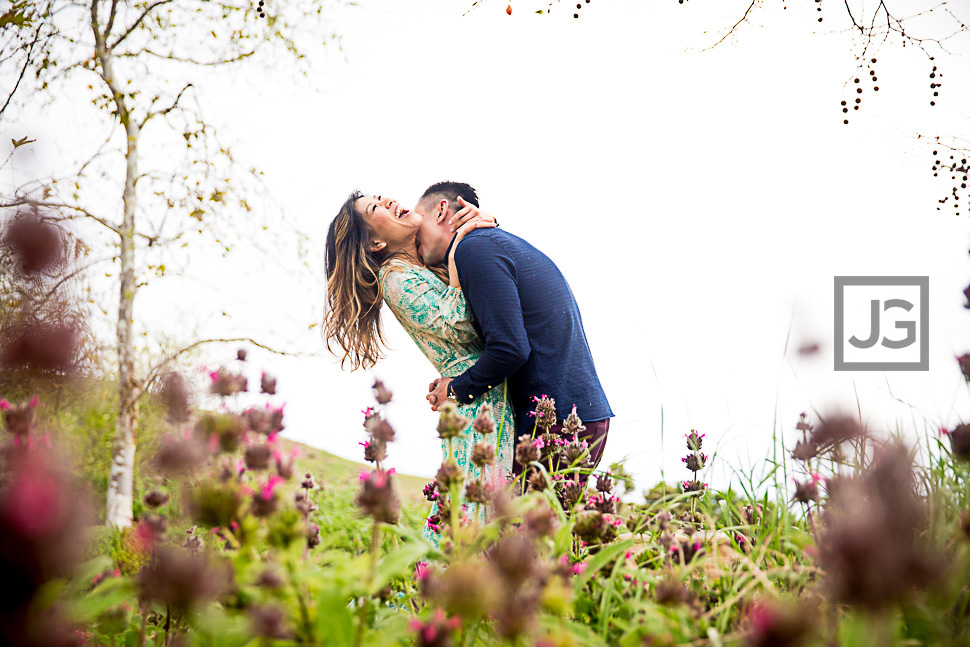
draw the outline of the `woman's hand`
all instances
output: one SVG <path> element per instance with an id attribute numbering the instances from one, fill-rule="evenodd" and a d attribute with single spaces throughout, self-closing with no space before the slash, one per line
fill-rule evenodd
<path id="1" fill-rule="evenodd" d="M 498 226 L 498 221 L 491 215 L 483 212 L 477 207 L 468 203 L 459 195 L 457 199 L 462 208 L 448 220 L 451 232 L 460 232 L 463 225 L 472 222 L 486 222 L 491 224 L 478 226 Z M 470 230 L 477 227 L 468 228 L 465 233 Z"/>
<path id="2" fill-rule="evenodd" d="M 457 274 L 457 268 L 454 257 L 459 243 L 470 231 L 479 228 L 491 228 L 497 226 L 495 219 L 491 217 L 480 213 L 477 207 L 468 204 L 459 196 L 458 201 L 463 205 L 462 210 L 455 214 L 454 219 L 464 223 L 458 226 L 448 259 L 449 286 L 461 289 Z"/>

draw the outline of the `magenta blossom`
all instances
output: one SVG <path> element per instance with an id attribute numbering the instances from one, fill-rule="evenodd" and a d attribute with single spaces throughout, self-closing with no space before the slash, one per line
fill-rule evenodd
<path id="1" fill-rule="evenodd" d="M 267 500 L 272 497 L 274 489 L 280 484 L 284 482 L 284 479 L 275 474 L 270 476 L 267 482 L 263 487 L 261 491 L 261 496 Z"/>

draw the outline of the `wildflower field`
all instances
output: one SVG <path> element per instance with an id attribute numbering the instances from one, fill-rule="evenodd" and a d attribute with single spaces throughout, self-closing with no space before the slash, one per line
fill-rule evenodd
<path id="1" fill-rule="evenodd" d="M 0 640 L 9 645 L 169 646 L 182 645 L 474 646 L 479 645 L 644 645 L 857 646 L 970 645 L 970 501 L 970 426 L 963 424 L 912 445 L 841 414 L 789 421 L 796 439 L 762 481 L 718 491 L 703 480 L 711 461 L 702 430 L 683 430 L 683 479 L 675 485 L 657 484 L 634 504 L 634 485 L 619 464 L 590 473 L 587 446 L 576 437 L 584 424 L 573 412 L 561 436 L 548 432 L 557 421 L 553 402 L 536 397 L 536 427 L 517 438 L 516 459 L 528 467 L 523 477 L 508 483 L 492 472 L 498 430 L 486 405 L 473 421 L 444 406 L 436 431 L 449 448 L 471 428 L 486 438 L 471 454 L 483 477 L 470 480 L 450 458 L 424 487 L 392 468 L 397 421 L 386 419 L 383 408 L 394 396 L 379 380 L 358 428 L 365 463 L 357 466 L 298 449 L 280 437 L 286 423 L 282 407 L 241 404 L 240 394 L 251 390 L 246 352 L 204 378 L 217 406 L 194 408 L 192 383 L 173 372 L 164 377 L 141 406 L 132 526 L 107 528 L 95 513 L 107 487 L 112 404 L 103 383 L 50 371 L 51 326 L 35 322 L 5 336 L 0 481 L 0 570 L 5 588 L 0 607 Z M 261 371 L 258 390 L 268 398 L 276 393 L 276 380 Z M 970 357 L 964 355 L 958 366 L 970 381 Z M 421 536 L 426 527 L 439 533 L 437 543 Z"/>

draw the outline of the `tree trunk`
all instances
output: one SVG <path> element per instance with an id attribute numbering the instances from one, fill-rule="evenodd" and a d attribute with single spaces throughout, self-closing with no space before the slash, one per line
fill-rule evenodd
<path id="1" fill-rule="evenodd" d="M 110 526 L 125 527 L 132 524 L 133 487 L 137 424 L 137 398 L 135 394 L 138 385 L 134 365 L 133 306 L 136 290 L 134 267 L 134 227 L 136 196 L 135 191 L 135 178 L 137 174 L 137 126 L 129 121 L 125 126 L 128 142 L 126 154 L 127 167 L 123 201 L 124 209 L 123 225 L 120 230 L 120 286 L 117 337 L 119 393 L 118 413 L 107 499 L 107 510 L 106 523 Z"/>
<path id="2" fill-rule="evenodd" d="M 125 130 L 127 140 L 126 155 L 126 174 L 123 195 L 123 222 L 118 231 L 120 247 L 120 286 L 117 337 L 119 395 L 118 414 L 107 496 L 106 525 L 116 527 L 129 527 L 133 520 L 133 487 L 137 424 L 137 381 L 134 364 L 133 305 L 137 287 L 134 270 L 134 250 L 138 140 L 140 131 L 127 106 L 125 98 L 113 73 L 111 52 L 107 49 L 98 24 L 98 0 L 91 0 L 91 19 L 95 37 L 96 56 L 100 64 L 102 77 L 112 94 L 119 118 Z"/>
<path id="3" fill-rule="evenodd" d="M 132 523 L 134 464 L 136 444 L 137 418 L 137 400 L 135 393 L 138 385 L 134 365 L 133 307 L 136 290 L 134 267 L 134 227 L 136 196 L 135 191 L 135 180 L 137 173 L 137 145 L 138 129 L 129 119 L 125 125 L 128 142 L 126 154 L 127 167 L 123 201 L 124 210 L 123 223 L 119 233 L 120 241 L 120 286 L 117 337 L 119 393 L 118 414 L 108 492 L 106 521 L 109 526 L 126 527 Z"/>

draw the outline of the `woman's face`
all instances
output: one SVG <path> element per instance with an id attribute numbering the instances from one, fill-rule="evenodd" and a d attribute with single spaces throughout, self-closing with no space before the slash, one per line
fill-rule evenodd
<path id="1" fill-rule="evenodd" d="M 355 207 L 363 216 L 375 240 L 370 242 L 382 242 L 386 245 L 382 251 L 389 252 L 394 252 L 412 243 L 415 237 L 422 220 L 421 215 L 413 211 L 403 208 L 397 201 L 379 196 L 365 196 L 356 200 Z"/>

